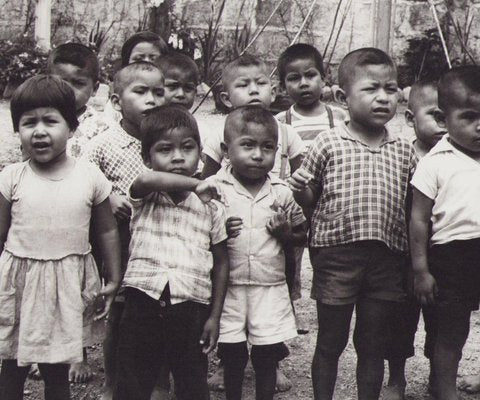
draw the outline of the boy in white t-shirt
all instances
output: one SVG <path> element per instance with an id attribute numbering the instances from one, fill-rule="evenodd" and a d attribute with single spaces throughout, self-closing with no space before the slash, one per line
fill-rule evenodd
<path id="1" fill-rule="evenodd" d="M 433 359 L 434 372 L 442 379 L 436 379 L 434 390 L 439 400 L 457 400 L 456 378 L 463 347 L 468 336 L 471 311 L 478 309 L 480 297 L 480 194 L 480 66 L 465 66 L 451 69 L 441 79 L 438 86 L 438 101 L 441 111 L 436 114 L 437 119 L 446 125 L 448 132 L 429 153 L 422 158 L 412 179 L 414 189 L 410 225 L 410 246 L 414 276 L 414 290 L 417 298 L 424 305 L 433 305 L 437 326 Z"/>

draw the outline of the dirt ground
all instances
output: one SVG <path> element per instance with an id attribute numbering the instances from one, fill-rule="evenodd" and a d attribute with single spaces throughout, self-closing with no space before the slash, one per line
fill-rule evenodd
<path id="1" fill-rule="evenodd" d="M 310 365 L 315 345 L 316 333 L 316 314 L 315 303 L 309 299 L 309 294 L 312 271 L 307 255 L 305 256 L 302 273 L 302 297 L 297 306 L 297 311 L 301 318 L 310 329 L 310 333 L 296 338 L 289 342 L 291 354 L 280 366 L 292 382 L 293 386 L 290 391 L 276 395 L 276 399 L 290 399 L 307 400 L 313 398 L 311 383 Z M 407 380 L 406 399 L 411 400 L 431 399 L 427 393 L 428 363 L 423 356 L 423 344 L 424 338 L 423 323 L 420 322 L 416 337 L 416 355 L 407 362 Z M 356 358 L 351 339 L 346 350 L 340 359 L 338 376 L 334 398 L 340 400 L 356 398 L 355 370 Z M 89 359 L 94 371 L 94 379 L 87 384 L 71 384 L 72 400 L 90 400 L 99 399 L 103 380 L 102 353 L 101 345 L 89 349 Z M 0 132 L 0 169 L 8 164 L 19 160 L 20 154 L 18 137 L 12 132 L 8 104 L 0 101 L 0 119 L 3 123 L 3 128 Z M 470 336 L 461 362 L 459 376 L 480 372 L 480 319 L 478 313 L 473 313 Z M 213 108 L 212 102 L 208 101 L 196 115 L 203 125 L 219 129 L 222 123 L 223 117 L 212 112 Z M 25 388 L 25 400 L 43 399 L 43 383 L 29 379 Z M 244 396 L 245 400 L 254 399 L 254 385 L 252 368 L 248 366 L 244 387 Z M 403 122 L 404 105 L 390 124 L 404 135 L 412 135 L 411 131 Z M 211 400 L 220 400 L 225 398 L 224 393 L 212 393 Z M 460 399 L 480 399 L 480 395 L 470 395 L 462 394 Z M 212 355 L 211 374 L 215 368 L 214 356 Z M 386 368 L 385 382 L 389 373 Z"/>

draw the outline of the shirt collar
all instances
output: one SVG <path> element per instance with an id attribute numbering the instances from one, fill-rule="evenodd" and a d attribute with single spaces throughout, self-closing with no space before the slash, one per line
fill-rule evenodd
<path id="1" fill-rule="evenodd" d="M 339 126 L 340 130 L 340 135 L 343 139 L 357 142 L 369 148 L 371 147 L 369 146 L 357 138 L 352 135 L 350 131 L 346 122 L 342 122 Z M 396 142 L 398 139 L 398 137 L 392 134 L 389 129 L 385 126 L 385 136 L 379 146 L 380 147 L 381 147 L 386 144 Z"/>
<path id="2" fill-rule="evenodd" d="M 228 164 L 223 167 L 219 170 L 215 176 L 217 180 L 223 183 L 233 186 L 236 192 L 245 196 L 253 200 L 253 197 L 249 191 L 233 176 L 232 171 L 232 167 Z M 271 190 L 272 178 L 269 172 L 266 180 L 264 184 L 255 198 L 256 202 L 257 201 L 261 200 L 265 195 L 269 194 Z"/>
<path id="3" fill-rule="evenodd" d="M 440 140 L 429 152 L 431 155 L 444 152 L 456 152 L 457 150 L 448 140 L 448 134 L 445 134 Z"/>

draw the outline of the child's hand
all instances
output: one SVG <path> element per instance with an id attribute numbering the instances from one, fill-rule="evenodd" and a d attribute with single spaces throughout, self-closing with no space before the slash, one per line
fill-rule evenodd
<path id="1" fill-rule="evenodd" d="M 421 274 L 415 274 L 414 279 L 414 291 L 415 295 L 419 302 L 423 305 L 431 305 L 435 303 L 435 297 L 438 292 L 437 284 L 434 278 L 429 272 Z"/>
<path id="2" fill-rule="evenodd" d="M 202 334 L 199 342 L 202 346 L 202 350 L 204 354 L 210 353 L 216 346 L 219 335 L 219 320 L 214 318 L 210 317 L 206 322 L 204 326 Z"/>
<path id="3" fill-rule="evenodd" d="M 292 235 L 292 229 L 291 224 L 286 215 L 284 211 L 279 211 L 274 215 L 273 215 L 271 219 L 267 221 L 266 227 L 269 232 L 282 243 L 286 243 L 291 239 Z"/>
<path id="4" fill-rule="evenodd" d="M 299 168 L 292 174 L 288 181 L 290 187 L 293 192 L 301 192 L 307 188 L 309 183 L 313 177 L 310 173 L 301 168 Z"/>
<path id="5" fill-rule="evenodd" d="M 110 194 L 109 198 L 112 211 L 115 217 L 121 219 L 128 219 L 131 215 L 131 205 L 128 201 L 126 196 L 115 194 Z"/>
<path id="6" fill-rule="evenodd" d="M 219 186 L 216 182 L 212 181 L 202 181 L 195 187 L 195 192 L 202 202 L 207 203 L 213 199 L 217 200 L 221 200 L 221 191 Z"/>
<path id="7" fill-rule="evenodd" d="M 226 221 L 226 229 L 228 238 L 233 238 L 239 236 L 241 230 L 243 225 L 243 220 L 239 217 L 229 217 Z"/>
<path id="8" fill-rule="evenodd" d="M 109 282 L 100 292 L 97 297 L 97 302 L 96 315 L 94 319 L 96 321 L 106 317 L 114 300 L 119 284 L 113 282 Z"/>

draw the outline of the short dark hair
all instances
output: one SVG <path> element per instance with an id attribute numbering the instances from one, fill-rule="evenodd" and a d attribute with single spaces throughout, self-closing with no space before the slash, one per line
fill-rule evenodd
<path id="1" fill-rule="evenodd" d="M 410 110 L 414 111 L 413 109 L 417 103 L 421 102 L 424 95 L 425 89 L 429 89 L 437 91 L 438 87 L 438 80 L 424 79 L 416 82 L 411 86 L 411 88 L 408 100 L 408 106 L 407 106 Z"/>
<path id="2" fill-rule="evenodd" d="M 97 55 L 89 48 L 79 43 L 66 43 L 60 45 L 51 51 L 47 60 L 47 70 L 50 74 L 52 71 L 52 67 L 57 64 L 69 64 L 74 65 L 86 71 L 95 84 L 99 79 L 99 73 L 100 69 Z"/>
<path id="3" fill-rule="evenodd" d="M 389 55 L 380 49 L 371 47 L 366 47 L 355 50 L 347 54 L 341 61 L 338 71 L 339 86 L 345 90 L 354 78 L 357 67 L 358 68 L 374 65 L 383 65 L 391 68 L 396 71 L 396 67 L 395 64 Z"/>
<path id="4" fill-rule="evenodd" d="M 230 78 L 232 74 L 232 72 L 239 68 L 244 67 L 248 67 L 253 66 L 265 69 L 266 72 L 266 66 L 265 62 L 258 57 L 248 53 L 246 53 L 241 56 L 228 63 L 224 68 L 222 74 L 222 83 L 225 88 L 227 88 L 230 82 Z"/>
<path id="5" fill-rule="evenodd" d="M 439 108 L 443 110 L 444 112 L 454 105 L 458 105 L 460 98 L 465 92 L 469 94 L 480 94 L 480 66 L 472 65 L 456 67 L 446 72 L 440 79 L 438 85 L 438 96 Z M 458 92 L 463 91 L 462 94 Z"/>
<path id="6" fill-rule="evenodd" d="M 285 77 L 286 71 L 286 66 L 290 63 L 296 60 L 301 59 L 311 59 L 314 63 L 322 78 L 324 78 L 325 74 L 323 62 L 323 58 L 319 52 L 314 46 L 304 43 L 298 43 L 288 47 L 288 48 L 282 52 L 278 60 L 277 67 L 281 84 L 284 84 Z"/>
<path id="7" fill-rule="evenodd" d="M 199 70 L 197 65 L 191 58 L 184 54 L 177 51 L 172 51 L 167 54 L 159 59 L 156 63 L 160 68 L 165 76 L 170 69 L 177 68 L 181 71 L 190 75 L 193 76 L 195 83 L 198 84 L 199 80 Z"/>
<path id="8" fill-rule="evenodd" d="M 73 131 L 78 127 L 78 121 L 76 113 L 75 98 L 74 92 L 68 84 L 59 78 L 51 75 L 41 74 L 28 79 L 17 88 L 13 94 L 10 105 L 10 108 L 14 131 L 18 133 L 19 127 L 19 121 L 24 113 L 37 108 L 50 107 L 58 110 L 68 124 L 69 128 Z"/>
<path id="9" fill-rule="evenodd" d="M 150 112 L 148 114 L 141 122 L 140 127 L 140 131 L 142 135 L 142 156 L 144 160 L 148 158 L 151 147 L 165 135 L 178 128 L 186 128 L 192 132 L 192 137 L 201 148 L 200 136 L 197 123 L 192 114 L 179 105 L 170 104 L 157 107 Z"/>
<path id="10" fill-rule="evenodd" d="M 127 65 L 123 67 L 115 74 L 113 84 L 113 91 L 117 94 L 121 94 L 125 88 L 127 86 L 137 77 L 140 72 L 145 71 L 152 71 L 156 70 L 163 76 L 162 72 L 158 66 L 152 63 L 143 61 L 139 61 Z"/>
<path id="11" fill-rule="evenodd" d="M 154 44 L 162 55 L 166 54 L 169 50 L 168 46 L 161 36 L 153 32 L 147 31 L 142 31 L 134 34 L 127 39 L 124 43 L 121 50 L 121 54 L 122 66 L 125 66 L 129 64 L 129 61 L 132 51 L 136 45 L 142 42 L 148 42 Z"/>
<path id="12" fill-rule="evenodd" d="M 239 134 L 245 133 L 247 129 L 247 124 L 254 123 L 266 127 L 273 136 L 278 140 L 278 125 L 271 112 L 260 105 L 246 105 L 237 108 L 230 112 L 225 121 L 224 136 L 224 140 L 227 144 L 231 139 L 231 138 Z"/>

